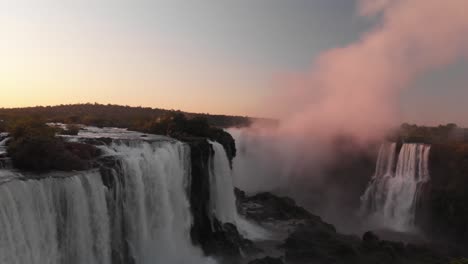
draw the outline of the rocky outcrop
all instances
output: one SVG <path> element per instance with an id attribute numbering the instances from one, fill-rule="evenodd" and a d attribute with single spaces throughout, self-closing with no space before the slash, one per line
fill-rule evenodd
<path id="1" fill-rule="evenodd" d="M 338 233 L 333 225 L 324 222 L 321 218 L 310 213 L 298 206 L 290 199 L 286 197 L 278 197 L 269 193 L 264 193 L 248 197 L 241 191 L 237 189 L 236 193 L 239 200 L 239 206 L 246 217 L 253 219 L 262 224 L 277 227 L 280 232 L 283 226 L 288 226 L 283 231 L 287 232 L 286 239 L 277 247 L 281 252 L 277 255 L 284 255 L 285 262 L 291 264 L 307 264 L 311 263 L 324 264 L 365 264 L 369 263 L 395 264 L 402 263 L 415 264 L 448 263 L 448 255 L 435 245 L 430 244 L 424 245 L 405 244 L 401 242 L 394 242 L 382 240 L 372 232 L 365 232 L 362 238 L 352 235 L 346 235 Z M 454 254 L 453 257 L 460 257 L 462 254 Z M 271 263 L 269 262 L 252 262 L 256 263 Z"/>
<path id="2" fill-rule="evenodd" d="M 186 141 L 190 145 L 191 153 L 191 174 L 192 176 L 190 190 L 190 201 L 193 218 L 193 227 L 191 230 L 191 236 L 194 243 L 202 246 L 205 252 L 209 250 L 207 246 L 207 241 L 211 239 L 212 234 L 211 227 L 211 220 L 208 214 L 209 210 L 209 196 L 210 192 L 209 187 L 209 168 L 208 166 L 210 157 L 212 154 L 212 150 L 210 144 L 205 140 L 192 139 Z"/>
<path id="3" fill-rule="evenodd" d="M 430 168 L 431 180 L 424 193 L 422 202 L 417 215 L 418 225 L 429 235 L 437 239 L 442 239 L 457 244 L 466 249 L 468 245 L 468 148 L 468 144 L 458 143 L 452 143 L 450 144 L 436 144 L 432 145 L 429 164 Z"/>
<path id="4" fill-rule="evenodd" d="M 354 263 L 358 264 L 375 263 L 389 264 L 408 263 L 419 263 L 423 264 L 438 263 L 447 263 L 448 259 L 434 249 L 427 246 L 421 246 L 381 240 L 374 233 L 367 232 L 361 240 L 358 237 L 339 234 L 332 229 L 328 229 L 309 223 L 296 229 L 286 240 L 284 245 L 286 260 L 289 263 L 321 263 L 325 264 L 330 263 L 340 263 L 345 264 Z"/>
<path id="5" fill-rule="evenodd" d="M 261 259 L 257 259 L 249 262 L 249 264 L 282 264 L 284 263 L 281 258 L 265 257 Z"/>
<path id="6" fill-rule="evenodd" d="M 267 192 L 256 194 L 252 196 L 246 196 L 245 192 L 238 189 L 235 189 L 236 196 L 238 201 L 238 210 L 248 218 L 258 222 L 262 222 L 270 220 L 283 221 L 294 219 L 308 219 L 316 217 L 303 208 L 296 205 L 295 201 L 288 197 L 279 197 Z"/>
<path id="7" fill-rule="evenodd" d="M 209 161 L 214 153 L 211 145 L 205 138 L 192 138 L 185 138 L 184 141 L 189 144 L 191 151 L 191 174 L 192 176 L 190 190 L 190 199 L 193 218 L 193 226 L 191 230 L 191 235 L 193 243 L 200 246 L 207 255 L 213 255 L 231 258 L 241 257 L 241 252 L 248 252 L 254 250 L 253 243 L 240 235 L 235 225 L 228 223 L 221 224 L 215 217 L 210 214 L 210 186 Z"/>

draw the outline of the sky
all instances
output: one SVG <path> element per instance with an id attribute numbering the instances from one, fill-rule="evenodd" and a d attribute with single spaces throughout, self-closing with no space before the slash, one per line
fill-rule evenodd
<path id="1" fill-rule="evenodd" d="M 328 50 L 345 46 L 356 41 L 374 26 L 376 18 L 359 16 L 356 2 L 352 0 L 210 0 L 203 1 L 191 0 L 99 0 L 18 0 L 14 1 L 0 0 L 0 107 L 10 107 L 93 102 L 174 109 L 195 112 L 257 116 L 274 116 L 274 112 L 262 106 L 275 91 L 279 77 L 289 74 L 307 72 L 319 55 Z M 468 97 L 468 62 L 460 60 L 453 64 L 426 72 L 401 93 L 398 107 L 403 121 L 424 124 L 433 124 L 454 122 L 468 127 L 468 107 L 465 102 Z"/>

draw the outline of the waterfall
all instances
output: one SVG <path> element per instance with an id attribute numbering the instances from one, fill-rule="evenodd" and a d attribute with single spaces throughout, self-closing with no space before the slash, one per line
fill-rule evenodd
<path id="1" fill-rule="evenodd" d="M 403 144 L 399 154 L 395 166 L 396 147 L 396 143 L 384 143 L 380 149 L 376 165 L 376 171 L 364 194 L 361 198 L 361 213 L 368 216 L 373 220 L 383 225 L 384 227 L 393 229 L 397 231 L 410 231 L 414 229 L 417 204 L 422 186 L 430 180 L 428 164 L 430 149 L 430 145 L 420 144 Z"/>
<path id="2" fill-rule="evenodd" d="M 233 183 L 229 161 L 223 146 L 219 143 L 210 141 L 214 151 L 214 154 L 211 160 L 210 169 L 210 203 L 213 215 L 215 215 L 218 220 L 224 223 L 231 223 L 236 224 L 238 216 L 237 212 L 236 201 L 234 190 Z"/>
<path id="3" fill-rule="evenodd" d="M 198 263 L 215 263 L 215 261 L 204 256 L 201 250 L 192 245 L 190 234 L 192 222 L 188 192 L 190 181 L 190 149 L 186 144 L 172 140 L 145 141 L 132 139 L 133 140 L 115 140 L 111 145 L 99 147 L 105 152 L 104 158 L 114 162 L 107 174 L 103 169 L 76 173 L 56 173 L 44 175 L 25 175 L 9 170 L 0 170 L 0 214 L 0 263 L 9 264 L 125 264 L 132 263 L 136 264 L 173 263 L 179 264 Z"/>
<path id="4" fill-rule="evenodd" d="M 40 180 L 13 180 L 0 185 L 0 263 L 8 264 L 12 263 L 23 264 L 65 263 L 78 264 L 88 263 L 93 264 L 111 264 L 109 222 L 105 197 L 105 189 L 97 172 L 87 172 L 73 177 L 65 178 L 48 178 Z"/>
<path id="5" fill-rule="evenodd" d="M 127 144 L 113 144 L 109 147 L 102 148 L 110 155 L 120 155 L 122 159 L 122 174 L 127 176 L 123 185 L 120 196 L 124 197 L 123 206 L 124 222 L 130 253 L 137 263 L 207 263 L 212 261 L 204 258 L 202 252 L 191 244 L 190 231 L 192 224 L 192 218 L 189 201 L 187 194 L 190 182 L 190 150 L 188 146 L 180 142 L 155 142 L 151 144 L 146 142 L 131 142 Z"/>
<path id="6" fill-rule="evenodd" d="M 6 152 L 6 144 L 9 139 L 8 134 L 6 133 L 0 133 L 0 155 L 5 154 Z"/>
<path id="7" fill-rule="evenodd" d="M 211 159 L 210 170 L 210 206 L 212 210 L 212 215 L 222 223 L 231 223 L 237 226 L 240 233 L 245 237 L 254 240 L 262 240 L 268 238 L 269 234 L 266 230 L 248 221 L 239 215 L 237 209 L 233 181 L 232 172 L 227 155 L 223 146 L 217 142 L 210 141 L 214 151 L 214 155 Z"/>

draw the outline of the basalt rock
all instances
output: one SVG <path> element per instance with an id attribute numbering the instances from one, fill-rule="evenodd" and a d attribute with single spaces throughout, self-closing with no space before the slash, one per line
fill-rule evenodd
<path id="1" fill-rule="evenodd" d="M 376 235 L 371 232 L 365 232 L 362 240 L 355 236 L 339 234 L 334 230 L 323 225 L 319 225 L 313 221 L 297 228 L 285 241 L 284 245 L 286 261 L 293 264 L 320 263 L 318 264 L 365 264 L 369 263 L 396 264 L 414 264 L 418 263 L 423 264 L 432 264 L 447 263 L 448 258 L 433 248 L 428 245 L 416 245 L 380 240 Z"/>
<path id="2" fill-rule="evenodd" d="M 246 252 L 254 250 L 253 243 L 240 235 L 235 225 L 228 223 L 220 223 L 215 217 L 210 214 L 210 186 L 209 161 L 214 154 L 211 144 L 205 139 L 201 138 L 191 137 L 183 140 L 190 145 L 191 153 L 191 174 L 192 176 L 190 190 L 190 195 L 191 209 L 193 217 L 193 225 L 191 231 L 191 236 L 192 240 L 195 245 L 200 245 L 205 254 L 232 258 L 241 257 L 241 252 Z"/>
<path id="3" fill-rule="evenodd" d="M 252 196 L 248 196 L 242 191 L 236 188 L 235 192 L 238 200 L 239 211 L 248 218 L 260 222 L 265 221 L 269 219 L 274 220 L 308 219 L 321 219 L 318 217 L 313 215 L 303 208 L 297 205 L 294 200 L 288 197 L 280 197 L 267 192 L 261 193 Z"/>
<path id="4" fill-rule="evenodd" d="M 284 263 L 281 258 L 265 257 L 261 259 L 257 259 L 249 262 L 249 264 L 284 264 Z"/>

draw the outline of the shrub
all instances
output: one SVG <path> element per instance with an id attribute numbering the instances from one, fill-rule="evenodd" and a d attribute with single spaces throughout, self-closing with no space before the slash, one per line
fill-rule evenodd
<path id="1" fill-rule="evenodd" d="M 41 172 L 51 170 L 62 170 L 67 171 L 88 169 L 90 165 L 89 160 L 96 157 L 100 154 L 99 150 L 93 146 L 79 143 L 70 143 L 66 142 L 61 138 L 55 137 L 56 129 L 48 126 L 44 123 L 37 120 L 29 119 L 31 120 L 20 120 L 15 123 L 8 129 L 14 139 L 9 143 L 7 151 L 12 160 L 14 166 L 19 169 Z"/>
<path id="2" fill-rule="evenodd" d="M 449 264 L 468 264 L 468 259 L 464 258 L 460 259 L 456 259 L 452 260 Z"/>
<path id="3" fill-rule="evenodd" d="M 66 129 L 60 131 L 60 134 L 65 135 L 75 136 L 78 135 L 79 131 L 80 131 L 80 127 L 77 125 L 70 124 L 66 126 Z"/>

